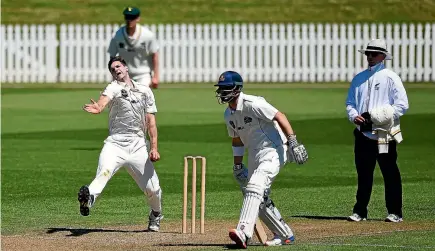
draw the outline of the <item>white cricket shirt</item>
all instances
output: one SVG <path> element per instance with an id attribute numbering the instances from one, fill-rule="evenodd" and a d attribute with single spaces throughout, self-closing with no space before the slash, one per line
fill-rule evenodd
<path id="1" fill-rule="evenodd" d="M 250 151 L 263 149 L 266 148 L 276 148 L 282 146 L 287 139 L 276 121 L 273 120 L 278 110 L 270 104 L 262 97 L 240 93 L 236 110 L 232 110 L 229 106 L 225 111 L 224 116 L 228 131 L 229 137 L 240 137 L 242 142 Z"/>
<path id="2" fill-rule="evenodd" d="M 111 57 L 118 55 L 122 57 L 126 62 L 129 69 L 129 75 L 136 80 L 144 77 L 144 75 L 151 74 L 153 64 L 152 59 L 152 55 L 158 52 L 159 46 L 156 40 L 155 35 L 152 31 L 145 27 L 138 24 L 135 32 L 131 38 L 127 33 L 125 25 L 119 29 L 111 40 L 108 51 Z"/>
<path id="3" fill-rule="evenodd" d="M 141 137 L 145 137 L 146 129 L 144 124 L 145 118 L 145 113 L 156 113 L 157 111 L 154 95 L 151 89 L 147 86 L 137 85 L 137 81 L 132 81 L 135 88 L 131 88 L 123 82 L 119 82 L 115 80 L 110 83 L 101 94 L 110 97 L 109 108 L 110 108 L 109 115 L 109 135 L 136 135 Z"/>
<path id="4" fill-rule="evenodd" d="M 406 91 L 400 78 L 396 73 L 388 69 L 381 63 L 361 72 L 354 77 L 351 83 L 346 101 L 346 108 L 349 120 L 353 123 L 355 118 L 365 112 L 372 110 L 373 108 L 388 104 L 392 105 L 395 111 L 394 114 L 394 119 L 397 120 L 407 111 L 409 107 L 407 95 Z M 377 134 L 373 134 L 368 132 L 363 132 L 366 136 L 372 139 L 377 139 Z"/>

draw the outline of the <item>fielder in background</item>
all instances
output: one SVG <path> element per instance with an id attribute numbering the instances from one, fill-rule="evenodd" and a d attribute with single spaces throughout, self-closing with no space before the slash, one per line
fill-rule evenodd
<path id="1" fill-rule="evenodd" d="M 153 93 L 149 87 L 139 85 L 129 77 L 128 68 L 125 61 L 119 57 L 113 57 L 107 65 L 114 79 L 103 91 L 97 102 L 91 99 L 91 103 L 84 105 L 84 110 L 93 114 L 100 114 L 109 105 L 109 136 L 105 139 L 103 148 L 100 154 L 96 176 L 89 186 L 81 186 L 77 197 L 80 204 L 80 213 L 84 216 L 89 215 L 89 208 L 93 206 L 97 198 L 102 192 L 107 183 L 123 165 L 143 192 L 150 207 L 148 231 L 160 231 L 160 221 L 163 217 L 161 201 L 162 193 L 158 177 L 154 168 L 153 162 L 158 161 L 160 157 L 157 146 L 157 130 L 155 116 L 157 110 Z M 150 142 L 145 137 L 148 131 Z M 148 143 L 150 149 L 149 154 L 147 148 Z"/>
<path id="2" fill-rule="evenodd" d="M 126 25 L 121 27 L 110 41 L 108 52 L 111 58 L 117 55 L 121 56 L 126 62 L 129 69 L 130 77 L 141 85 L 149 86 L 153 88 L 157 88 L 159 83 L 159 69 L 158 54 L 159 46 L 156 40 L 155 34 L 147 28 L 138 24 L 140 20 L 140 10 L 135 7 L 127 7 L 123 12 Z"/>
<path id="3" fill-rule="evenodd" d="M 372 191 L 374 169 L 377 161 L 384 179 L 386 205 L 388 213 L 385 222 L 402 222 L 402 191 L 401 176 L 397 163 L 397 154 L 396 145 L 402 141 L 402 136 L 400 128 L 400 118 L 409 108 L 407 95 L 400 77 L 392 71 L 385 68 L 384 60 L 391 60 L 393 56 L 387 51 L 386 42 L 381 39 L 376 39 L 369 42 L 366 48 L 358 51 L 366 55 L 369 67 L 354 77 L 351 83 L 346 101 L 346 108 L 349 120 L 357 126 L 354 132 L 355 144 L 354 148 L 355 162 L 358 178 L 358 187 L 356 195 L 356 203 L 353 209 L 353 214 L 348 217 L 348 221 L 359 221 L 366 220 L 368 215 L 367 209 Z"/>
<path id="4" fill-rule="evenodd" d="M 289 226 L 285 223 L 268 195 L 271 185 L 281 168 L 287 161 L 302 164 L 306 162 L 308 157 L 305 147 L 297 142 L 295 134 L 286 116 L 261 97 L 244 94 L 242 91 L 243 85 L 242 77 L 234 71 L 227 71 L 220 75 L 216 91 L 219 103 L 229 103 L 224 115 L 229 135 L 232 139 L 234 162 L 233 172 L 236 177 L 240 175 L 240 180 L 246 179 L 246 183 L 240 184 L 243 188 L 244 199 L 239 222 L 236 229 L 229 230 L 229 236 L 240 248 L 247 248 L 247 241 L 252 238 L 256 220 L 259 215 L 270 230 L 274 233 L 276 238 L 267 242 L 267 245 L 281 245 L 286 244 L 294 240 L 293 233 Z M 243 158 L 246 146 L 248 150 L 248 172 L 244 174 Z M 243 170 L 239 174 L 238 170 Z"/>

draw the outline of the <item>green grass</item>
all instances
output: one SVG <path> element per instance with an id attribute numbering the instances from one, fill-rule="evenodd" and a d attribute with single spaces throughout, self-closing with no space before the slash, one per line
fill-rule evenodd
<path id="1" fill-rule="evenodd" d="M 391 233 L 387 235 L 383 234 L 376 236 L 363 236 L 348 238 L 336 238 L 326 241 L 308 243 L 296 246 L 294 250 L 368 250 L 392 250 L 396 249 L 401 250 L 433 250 L 434 247 L 435 231 L 418 231 L 414 232 L 401 232 Z"/>
<path id="2" fill-rule="evenodd" d="M 80 186 L 91 182 L 95 174 L 99 154 L 107 133 L 107 114 L 92 116 L 82 111 L 81 106 L 91 98 L 96 98 L 101 89 L 2 89 L 2 148 L 1 197 L 2 235 L 9 235 L 56 227 L 83 227 L 144 224 L 147 211 L 142 194 L 130 176 L 123 170 L 114 176 L 92 210 L 91 217 L 81 217 L 78 212 L 77 191 Z M 246 92 L 263 96 L 287 115 L 300 138 L 309 150 L 310 160 L 305 166 L 288 165 L 281 171 L 272 188 L 274 201 L 290 222 L 294 216 L 346 216 L 351 212 L 356 186 L 356 173 L 353 165 L 352 146 L 352 126 L 345 117 L 344 101 L 347 89 L 343 88 L 267 88 L 255 86 L 246 86 Z M 232 156 L 230 144 L 222 119 L 224 107 L 217 104 L 212 88 L 197 88 L 198 85 L 184 85 L 186 88 L 163 88 L 155 91 L 159 112 L 157 116 L 159 135 L 159 148 L 162 158 L 156 165 L 163 191 L 165 216 L 168 221 L 181 219 L 183 155 L 196 154 L 206 156 L 208 161 L 207 182 L 207 220 L 237 220 L 242 201 L 237 185 L 232 176 Z M 435 88 L 409 88 L 410 111 L 402 119 L 404 141 L 399 146 L 399 161 L 404 187 L 404 215 L 407 222 L 435 222 L 435 157 L 435 135 L 430 133 L 435 122 Z M 412 246 L 435 246 L 435 230 L 415 232 L 402 232 L 354 238 L 347 237 L 298 245 L 298 250 L 366 250 L 369 243 L 369 249 L 383 250 L 383 245 Z M 374 190 L 369 208 L 369 218 L 382 219 L 386 216 L 383 194 L 383 181 L 379 169 L 376 169 Z"/>
<path id="3" fill-rule="evenodd" d="M 163 0 L 135 1 L 130 0 L 122 1 L 100 0 L 79 1 L 73 0 L 56 1 L 52 0 L 24 0 L 20 1 L 4 0 L 2 4 L 2 23 L 36 24 L 43 23 L 57 24 L 66 23 L 123 23 L 122 10 L 128 5 L 138 6 L 143 14 L 142 23 L 200 23 L 223 22 L 227 23 L 242 22 L 371 22 L 432 22 L 435 15 L 435 0 L 408 1 L 404 0 L 390 0 L 386 1 L 370 0 L 361 1 L 357 0 L 271 0 L 267 1 L 257 0 L 245 0 L 241 1 L 231 0 L 214 1 L 204 0 Z"/>

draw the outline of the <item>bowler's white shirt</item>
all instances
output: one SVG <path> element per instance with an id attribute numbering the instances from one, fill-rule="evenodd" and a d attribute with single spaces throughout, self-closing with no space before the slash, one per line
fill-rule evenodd
<path id="1" fill-rule="evenodd" d="M 395 72 L 385 68 L 383 64 L 379 64 L 363 71 L 354 77 L 351 83 L 346 101 L 346 108 L 349 120 L 353 123 L 355 118 L 365 112 L 370 111 L 374 108 L 387 104 L 392 105 L 395 111 L 394 114 L 394 119 L 397 120 L 408 110 L 409 106 L 406 91 L 400 78 Z M 372 139 L 377 139 L 377 135 L 366 132 L 363 134 Z"/>
<path id="2" fill-rule="evenodd" d="M 239 136 L 245 147 L 248 148 L 250 152 L 267 148 L 276 148 L 281 146 L 286 142 L 286 138 L 284 134 L 276 121 L 273 120 L 278 110 L 270 104 L 262 97 L 247 95 L 243 93 L 240 93 L 236 109 L 234 110 L 228 107 L 225 111 L 224 116 L 228 131 L 229 136 L 234 138 Z"/>
<path id="3" fill-rule="evenodd" d="M 144 138 L 146 130 L 144 123 L 145 119 L 145 113 L 156 113 L 157 111 L 154 95 L 149 87 L 141 85 L 137 85 L 137 82 L 132 80 L 135 88 L 132 88 L 124 83 L 114 80 L 105 89 L 102 94 L 110 98 L 109 107 L 110 108 L 109 115 L 109 136 L 118 135 L 136 135 Z"/>
<path id="4" fill-rule="evenodd" d="M 152 55 L 159 51 L 159 46 L 156 40 L 155 35 L 152 31 L 145 27 L 138 24 L 135 32 L 131 38 L 127 33 L 126 27 L 122 26 L 116 33 L 112 39 L 109 46 L 108 51 L 111 57 L 118 55 L 122 57 L 126 62 L 129 69 L 129 75 L 136 80 L 142 78 L 146 75 L 150 75 L 152 65 Z"/>

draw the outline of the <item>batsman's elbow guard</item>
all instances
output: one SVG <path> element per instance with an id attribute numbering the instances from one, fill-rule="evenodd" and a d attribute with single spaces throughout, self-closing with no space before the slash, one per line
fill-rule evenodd
<path id="1" fill-rule="evenodd" d="M 243 146 L 233 146 L 232 148 L 233 152 L 233 156 L 244 156 L 245 147 Z"/>

